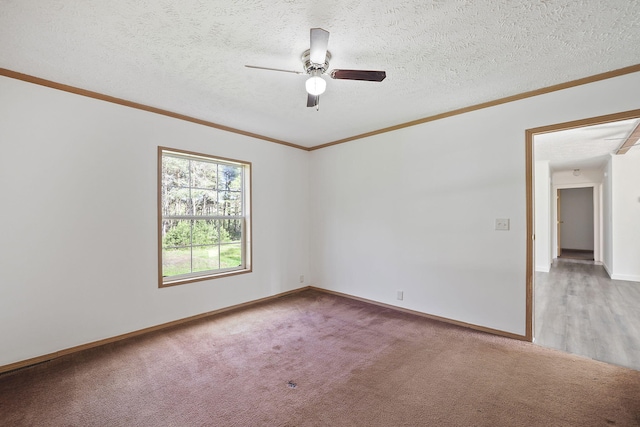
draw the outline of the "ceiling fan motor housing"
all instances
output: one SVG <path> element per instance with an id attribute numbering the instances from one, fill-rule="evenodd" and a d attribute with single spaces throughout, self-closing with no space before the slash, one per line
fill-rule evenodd
<path id="1" fill-rule="evenodd" d="M 326 56 L 324 64 L 319 64 L 311 62 L 310 57 L 310 49 L 306 49 L 308 50 L 304 51 L 301 57 L 305 73 L 310 74 L 315 70 L 319 70 L 322 72 L 319 74 L 324 74 L 329 68 L 329 62 L 331 58 L 331 55 L 329 51 L 326 51 Z"/>

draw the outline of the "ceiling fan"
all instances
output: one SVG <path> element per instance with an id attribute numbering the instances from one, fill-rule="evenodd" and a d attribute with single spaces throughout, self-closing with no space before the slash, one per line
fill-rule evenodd
<path id="1" fill-rule="evenodd" d="M 331 54 L 327 49 L 329 36 L 329 32 L 320 28 L 312 28 L 310 31 L 310 48 L 303 53 L 301 58 L 304 71 L 295 71 L 248 65 L 244 66 L 251 68 L 293 73 L 298 74 L 306 74 L 310 76 L 307 80 L 305 86 L 308 94 L 307 99 L 307 107 L 318 107 L 319 103 L 319 96 L 326 90 L 326 82 L 321 76 L 325 74 L 334 79 L 353 80 L 369 81 L 380 82 L 386 78 L 386 71 L 358 70 L 335 69 L 328 71 Z"/>

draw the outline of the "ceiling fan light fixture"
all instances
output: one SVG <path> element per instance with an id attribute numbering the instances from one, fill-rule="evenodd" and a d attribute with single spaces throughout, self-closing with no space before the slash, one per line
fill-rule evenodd
<path id="1" fill-rule="evenodd" d="M 298 74 L 306 74 L 308 77 L 305 83 L 305 88 L 307 92 L 307 107 L 318 107 L 319 103 L 319 96 L 325 92 L 327 83 L 323 77 L 326 73 L 331 79 L 344 80 L 355 80 L 375 82 L 382 82 L 386 77 L 386 71 L 348 69 L 334 69 L 329 71 L 329 62 L 332 56 L 327 49 L 329 36 L 329 32 L 321 28 L 310 28 L 310 47 L 302 53 L 301 58 L 304 71 L 297 71 L 248 65 L 244 66 L 249 68 L 260 69 Z"/>
<path id="2" fill-rule="evenodd" d="M 320 70 L 316 70 L 311 73 L 311 77 L 306 81 L 305 86 L 308 93 L 312 95 L 317 96 L 325 92 L 326 88 L 326 82 L 320 75 L 322 74 L 318 71 Z"/>

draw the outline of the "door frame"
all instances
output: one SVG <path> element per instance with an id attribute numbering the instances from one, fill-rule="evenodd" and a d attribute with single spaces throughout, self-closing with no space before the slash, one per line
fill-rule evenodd
<path id="1" fill-rule="evenodd" d="M 555 200 L 554 204 L 555 208 L 555 217 L 556 221 L 555 234 L 555 239 L 556 245 L 551 245 L 552 249 L 554 246 L 556 249 L 555 257 L 553 253 L 551 255 L 552 260 L 556 257 L 560 257 L 562 252 L 561 241 L 561 234 L 562 225 L 561 217 L 562 219 L 561 210 L 562 205 L 561 200 L 561 195 L 560 188 L 555 188 L 554 185 L 555 193 Z M 552 235 L 552 242 L 554 238 Z M 535 155 L 534 160 L 535 162 Z M 535 138 L 534 141 L 535 144 Z"/>
<path id="2" fill-rule="evenodd" d="M 535 250 L 534 242 L 535 238 L 534 229 L 534 208 L 535 204 L 534 181 L 535 158 L 533 153 L 534 145 L 534 136 L 542 134 L 619 121 L 640 118 L 640 109 L 611 114 L 544 126 L 525 130 L 525 168 L 526 190 L 526 288 L 525 340 L 532 342 L 534 338 L 533 332 L 534 312 L 534 282 L 535 266 L 534 262 Z"/>

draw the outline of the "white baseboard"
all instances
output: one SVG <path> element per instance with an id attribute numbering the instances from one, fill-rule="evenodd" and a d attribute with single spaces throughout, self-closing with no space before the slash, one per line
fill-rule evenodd
<path id="1" fill-rule="evenodd" d="M 611 279 L 616 280 L 629 281 L 636 282 L 640 282 L 640 276 L 636 275 L 615 274 L 609 274 L 611 278 Z"/>
<path id="2" fill-rule="evenodd" d="M 606 263 L 602 263 L 603 266 L 605 270 L 609 276 L 612 280 L 620 280 L 625 281 L 640 282 L 640 275 L 636 275 L 618 274 L 612 273 L 610 268 L 608 267 Z"/>
<path id="3" fill-rule="evenodd" d="M 544 266 L 545 265 L 541 266 L 536 266 L 535 269 L 536 272 L 542 272 L 549 273 L 550 271 L 551 266 L 550 265 Z"/>
<path id="4" fill-rule="evenodd" d="M 605 262 L 602 262 L 602 264 L 606 272 L 609 276 L 611 279 L 612 277 L 612 275 L 611 270 Z"/>

